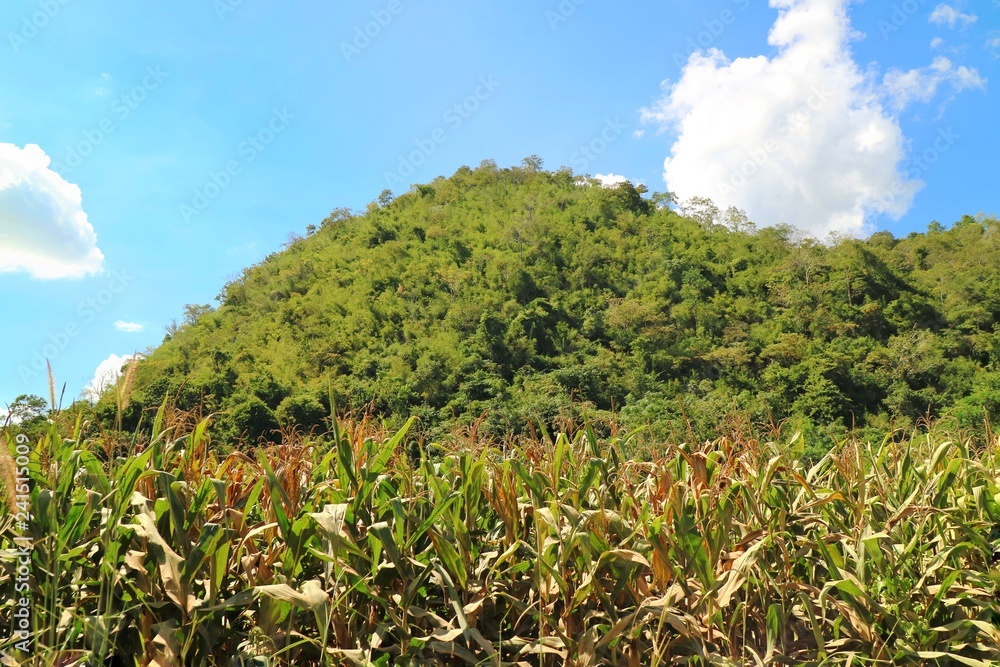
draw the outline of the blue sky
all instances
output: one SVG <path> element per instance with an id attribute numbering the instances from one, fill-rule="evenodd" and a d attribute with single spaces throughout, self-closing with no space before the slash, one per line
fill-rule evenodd
<path id="1" fill-rule="evenodd" d="M 9 0 L 0 7 L 0 283 L 5 315 L 0 404 L 22 393 L 48 394 L 43 360 L 48 357 L 69 399 L 78 396 L 102 362 L 156 345 L 187 303 L 211 303 L 226 281 L 338 207 L 359 209 L 389 186 L 398 191 L 488 158 L 506 166 L 537 153 L 551 169 L 564 165 L 589 174 L 618 175 L 687 196 L 702 195 L 745 209 L 758 224 L 792 222 L 819 236 L 834 231 L 863 235 L 882 228 L 899 236 L 968 214 L 998 212 L 995 157 L 1000 151 L 995 115 L 1000 49 L 1000 6 L 989 2 L 848 3 L 838 0 L 708 0 L 700 3 L 591 0 L 438 1 L 366 0 L 349 3 L 279 3 L 272 0 L 180 0 L 170 3 L 114 3 L 103 0 Z"/>

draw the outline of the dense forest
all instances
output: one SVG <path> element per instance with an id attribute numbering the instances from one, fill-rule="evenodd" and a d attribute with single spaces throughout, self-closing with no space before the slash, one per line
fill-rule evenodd
<path id="1" fill-rule="evenodd" d="M 395 197 L 386 191 L 361 214 L 340 209 L 222 288 L 218 307 L 189 306 L 184 320 L 134 370 L 132 397 L 123 425 L 132 429 L 168 396 L 181 408 L 216 413 L 219 433 L 255 441 L 286 425 L 308 430 L 323 423 L 331 408 L 368 412 L 397 425 L 414 414 L 425 434 L 476 423 L 481 433 L 503 434 L 557 424 L 560 417 L 612 420 L 627 427 L 651 426 L 654 434 L 714 438 L 728 416 L 761 425 L 787 424 L 825 441 L 854 429 L 873 433 L 912 426 L 925 417 L 954 419 L 957 426 L 975 428 L 1000 415 L 1000 220 L 967 216 L 947 228 L 937 222 L 901 240 L 884 231 L 868 238 L 814 240 L 781 225 L 758 229 L 737 211 L 720 212 L 707 200 L 678 205 L 671 196 L 627 183 L 608 188 L 568 170 L 548 172 L 530 158 L 517 168 L 499 168 L 490 160 Z M 111 392 L 98 405 L 98 413 L 112 421 L 116 404 Z"/>

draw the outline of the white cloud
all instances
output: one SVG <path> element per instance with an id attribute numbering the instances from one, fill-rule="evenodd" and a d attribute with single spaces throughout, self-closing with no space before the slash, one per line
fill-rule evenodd
<path id="1" fill-rule="evenodd" d="M 642 112 L 644 120 L 675 131 L 678 136 L 663 167 L 667 188 L 683 200 L 698 196 L 709 197 L 723 210 L 733 205 L 761 224 L 788 223 L 821 238 L 832 232 L 854 235 L 870 232 L 869 219 L 878 211 L 897 218 L 906 212 L 923 183 L 906 177 L 902 169 L 907 145 L 895 112 L 885 103 L 910 101 L 926 94 L 927 81 L 895 80 L 895 94 L 889 95 L 870 72 L 854 62 L 849 43 L 860 36 L 852 30 L 847 11 L 849 0 L 769 0 L 780 13 L 768 37 L 777 54 L 729 60 L 718 48 L 692 54 L 676 83 L 666 88 L 664 96 Z M 931 74 L 960 88 L 973 86 L 979 74 L 965 68 L 951 69 L 942 71 L 929 68 Z"/>
<path id="2" fill-rule="evenodd" d="M 641 129 L 640 129 L 633 132 L 633 138 L 638 139 L 643 137 L 645 133 L 645 130 Z"/>
<path id="3" fill-rule="evenodd" d="M 883 79 L 886 94 L 892 99 L 897 109 L 901 110 L 914 101 L 929 102 L 937 93 L 940 86 L 944 83 L 950 83 L 956 92 L 976 88 L 984 88 L 986 81 L 981 77 L 976 69 L 963 66 L 955 67 L 947 57 L 937 57 L 930 66 L 911 70 L 905 72 L 894 69 L 888 71 Z"/>
<path id="4" fill-rule="evenodd" d="M 11 425 L 19 425 L 23 420 L 22 416 L 18 415 L 12 415 L 6 406 L 0 406 L 0 426 L 6 424 L 9 418 Z"/>
<path id="5" fill-rule="evenodd" d="M 596 174 L 595 173 L 594 178 L 599 181 L 602 186 L 606 188 L 614 187 L 620 184 L 629 182 L 629 179 L 623 176 L 610 173 L 606 175 Z"/>
<path id="6" fill-rule="evenodd" d="M 126 364 L 132 361 L 134 355 L 121 355 L 112 354 L 99 364 L 92 379 L 86 386 L 83 391 L 84 398 L 95 403 L 105 391 L 115 386 Z M 136 356 L 141 358 L 141 354 Z"/>
<path id="7" fill-rule="evenodd" d="M 930 45 L 932 49 L 940 48 L 944 44 L 944 40 L 940 37 L 936 37 L 932 39 Z"/>
<path id="8" fill-rule="evenodd" d="M 979 18 L 975 15 L 962 13 L 955 8 L 947 4 L 938 4 L 929 16 L 929 22 L 940 25 L 947 25 L 953 28 L 958 23 L 969 25 L 976 22 Z"/>
<path id="9" fill-rule="evenodd" d="M 596 184 L 606 188 L 612 188 L 623 183 L 631 183 L 630 178 L 610 173 L 608 174 L 596 174 L 592 176 L 581 176 L 575 181 L 575 185 L 582 187 L 589 187 Z"/>
<path id="10" fill-rule="evenodd" d="M 49 167 L 50 159 L 38 145 L 27 145 L 22 149 L 12 144 L 0 143 L 0 273 L 22 271 L 41 279 L 76 278 L 100 272 L 104 258 L 97 246 L 96 233 L 82 207 L 82 195 L 79 187 L 66 181 Z"/>
<path id="11" fill-rule="evenodd" d="M 119 320 L 114 323 L 117 330 L 128 333 L 135 333 L 143 331 L 144 325 L 137 323 Z"/>

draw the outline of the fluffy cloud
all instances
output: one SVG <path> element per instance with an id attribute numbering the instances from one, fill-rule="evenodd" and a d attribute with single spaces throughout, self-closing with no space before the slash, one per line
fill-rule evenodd
<path id="1" fill-rule="evenodd" d="M 144 330 L 144 325 L 138 323 L 123 321 L 120 320 L 115 322 L 115 326 L 117 330 L 128 333 L 136 333 Z"/>
<path id="2" fill-rule="evenodd" d="M 95 403 L 105 391 L 115 386 L 122 373 L 124 367 L 133 360 L 133 355 L 121 355 L 112 354 L 99 364 L 92 379 L 83 390 L 83 398 Z"/>
<path id="3" fill-rule="evenodd" d="M 594 178 L 599 181 L 602 186 L 607 188 L 614 187 L 620 184 L 629 182 L 629 179 L 623 176 L 610 173 L 606 175 L 596 174 L 595 173 Z"/>
<path id="4" fill-rule="evenodd" d="M 897 109 L 901 110 L 913 101 L 928 102 L 936 95 L 940 86 L 946 82 L 951 84 L 956 93 L 966 89 L 985 88 L 985 81 L 976 70 L 963 66 L 955 67 L 947 57 L 937 57 L 931 66 L 907 71 L 893 70 L 888 71 L 883 80 L 885 92 L 893 101 Z"/>
<path id="5" fill-rule="evenodd" d="M 975 15 L 962 13 L 952 6 L 945 4 L 941 4 L 936 6 L 929 17 L 929 22 L 940 25 L 947 25 L 953 28 L 959 23 L 969 25 L 976 22 L 979 18 Z"/>
<path id="6" fill-rule="evenodd" d="M 592 176 L 582 176 L 575 181 L 576 185 L 582 187 L 589 187 L 593 185 L 598 185 L 605 188 L 613 188 L 623 183 L 631 183 L 630 179 L 626 177 L 612 173 L 607 174 L 596 174 Z"/>
<path id="7" fill-rule="evenodd" d="M 853 60 L 849 45 L 856 37 L 847 14 L 848 0 L 769 0 L 780 13 L 768 36 L 776 55 L 729 59 L 717 49 L 692 54 L 675 84 L 665 88 L 665 95 L 649 108 L 642 110 L 644 120 L 676 132 L 677 138 L 663 167 L 667 188 L 684 200 L 697 196 L 710 197 L 723 209 L 734 205 L 762 224 L 788 223 L 821 238 L 832 232 L 858 236 L 870 231 L 868 220 L 878 211 L 897 218 L 906 212 L 923 183 L 906 177 L 901 168 L 906 157 L 906 142 L 891 104 L 901 105 L 925 97 L 928 89 L 948 80 L 957 88 L 968 87 L 979 77 L 975 70 L 939 65 L 912 73 L 892 74 L 890 91 Z"/>
<path id="8" fill-rule="evenodd" d="M 82 196 L 79 187 L 69 183 L 49 168 L 50 159 L 38 145 L 28 145 L 22 149 L 12 144 L 0 143 L 0 273 L 22 271 L 41 279 L 76 278 L 100 272 L 104 257 L 98 248 L 95 231 L 82 207 Z"/>

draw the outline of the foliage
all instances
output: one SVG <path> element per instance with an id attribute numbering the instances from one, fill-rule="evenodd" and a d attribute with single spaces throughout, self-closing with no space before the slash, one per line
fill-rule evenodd
<path id="1" fill-rule="evenodd" d="M 44 418 L 48 411 L 48 404 L 46 400 L 36 395 L 20 395 L 9 405 L 7 411 L 13 420 L 23 425 L 23 424 Z"/>
<path id="2" fill-rule="evenodd" d="M 18 395 L 7 408 L 7 420 L 18 425 L 21 430 L 34 438 L 39 437 L 45 431 L 49 406 L 46 400 L 36 395 Z"/>
<path id="3" fill-rule="evenodd" d="M 728 438 L 701 446 L 660 445 L 649 463 L 628 460 L 630 435 L 601 440 L 591 428 L 540 440 L 510 440 L 501 447 L 473 437 L 441 449 L 440 457 L 410 459 L 408 428 L 390 435 L 363 423 L 342 423 L 322 439 L 289 438 L 252 456 L 236 452 L 223 456 L 209 442 L 208 425 L 163 406 L 143 439 L 86 438 L 87 423 L 53 424 L 31 453 L 32 602 L 35 644 L 33 665 L 159 665 L 509 665 L 994 664 L 1000 659 L 1000 572 L 994 563 L 1000 546 L 1000 490 L 995 447 L 977 452 L 941 433 L 870 443 L 842 441 L 809 470 L 797 460 L 798 434 L 786 445 Z M 16 549 L 13 515 L 4 501 L 0 519 L 0 550 Z M 3 560 L 0 588 L 12 589 L 15 560 Z M 0 625 L 11 628 L 14 603 L 9 595 L 0 606 Z M 14 431 L 5 434 L 0 459 L 9 454 Z M 13 641 L 3 638 L 0 651 L 11 654 Z"/>
<path id="4" fill-rule="evenodd" d="M 619 412 L 630 426 L 648 425 L 655 411 L 657 428 L 715 439 L 723 415 L 748 412 L 758 424 L 792 421 L 827 438 L 842 438 L 851 429 L 911 428 L 921 417 L 951 415 L 967 428 L 1000 417 L 993 375 L 1000 372 L 1000 221 L 966 217 L 947 230 L 938 225 L 900 240 L 883 231 L 867 240 L 833 239 L 826 245 L 779 227 L 757 229 L 738 211 L 719 212 L 710 201 L 691 201 L 675 212 L 670 194 L 649 195 L 627 183 L 606 189 L 564 170 L 548 173 L 531 157 L 520 167 L 501 169 L 489 162 L 394 197 L 386 192 L 361 215 L 339 208 L 313 233 L 246 271 L 222 290 L 218 309 L 191 305 L 167 342 L 138 364 L 128 430 L 145 414 L 147 423 L 165 395 L 185 395 L 182 405 L 216 413 L 228 433 L 277 438 L 273 425 L 286 419 L 293 403 L 274 413 L 289 396 L 316 421 L 315 396 L 343 411 L 370 408 L 396 426 L 419 411 L 424 431 L 438 435 L 478 422 L 495 435 L 524 430 L 528 423 L 583 411 L 602 417 Z"/>

